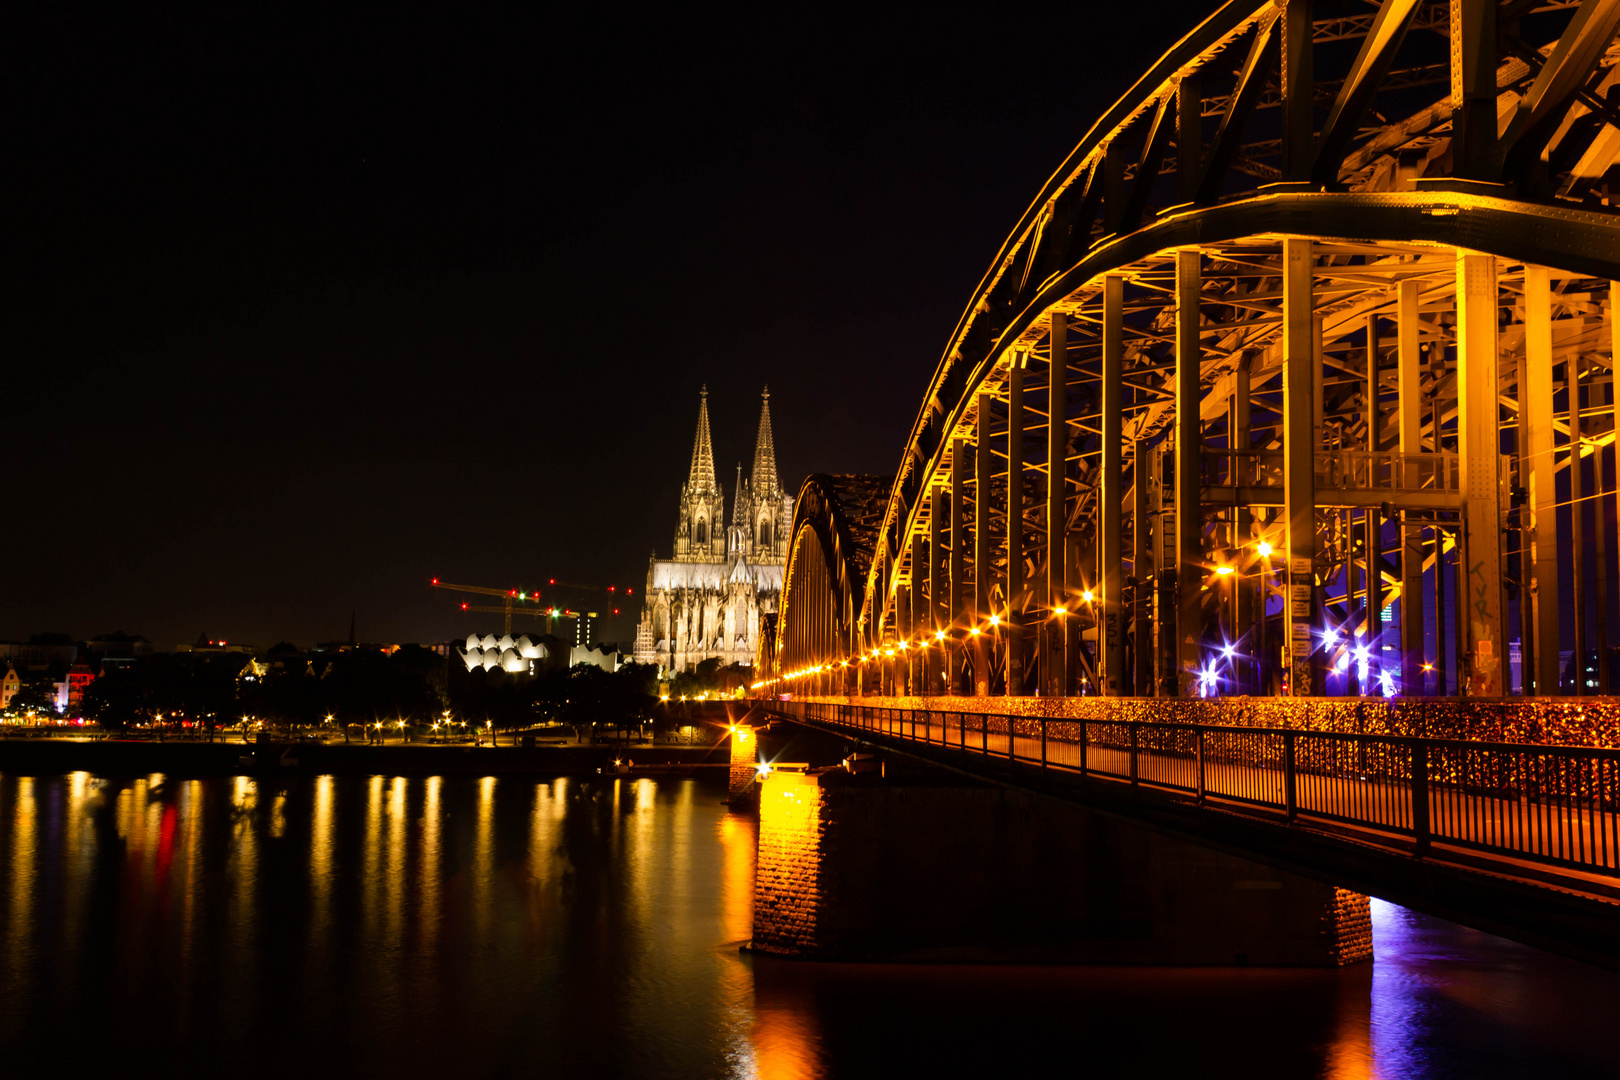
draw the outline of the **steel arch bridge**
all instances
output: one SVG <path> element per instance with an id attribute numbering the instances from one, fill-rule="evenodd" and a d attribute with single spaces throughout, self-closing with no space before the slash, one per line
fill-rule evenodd
<path id="1" fill-rule="evenodd" d="M 1615 582 L 1611 450 L 1616 430 L 1611 325 L 1619 275 L 1620 0 L 1383 0 L 1379 3 L 1232 0 L 1182 38 L 1103 114 L 1030 203 L 981 279 L 928 384 L 875 529 L 848 529 L 814 478 L 801 499 L 778 631 L 762 659 L 762 684 L 805 693 L 1194 695 L 1200 693 L 1535 693 L 1607 689 L 1608 622 Z"/>

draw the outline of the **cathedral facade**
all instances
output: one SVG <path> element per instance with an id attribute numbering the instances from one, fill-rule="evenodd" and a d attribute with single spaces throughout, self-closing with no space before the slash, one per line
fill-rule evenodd
<path id="1" fill-rule="evenodd" d="M 739 463 L 731 516 L 728 524 L 724 497 L 715 470 L 705 387 L 701 393 L 698 422 L 688 479 L 683 487 L 672 558 L 650 560 L 641 621 L 636 635 L 635 660 L 642 663 L 657 663 L 664 672 L 686 671 L 713 657 L 723 664 L 753 663 L 760 639 L 762 616 L 778 610 L 795 497 L 781 487 L 776 468 L 768 389 L 764 392 L 751 474 L 745 482 Z"/>

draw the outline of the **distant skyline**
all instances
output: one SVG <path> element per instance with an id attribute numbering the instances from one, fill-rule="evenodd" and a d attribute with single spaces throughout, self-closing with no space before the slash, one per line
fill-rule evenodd
<path id="1" fill-rule="evenodd" d="M 1075 9 L 985 9 L 962 21 L 875 12 L 681 10 L 636 18 L 599 8 L 502 16 L 401 11 L 383 18 L 328 7 L 218 8 L 187 18 L 156 10 L 40 8 L 19 15 L 16 85 L 31 87 L 7 120 L 23 193 L 14 206 L 17 285 L 0 414 L 10 515 L 0 542 L 6 577 L 0 638 L 57 630 L 82 638 L 125 628 L 167 649 L 203 634 L 264 644 L 346 638 L 352 613 L 365 640 L 436 641 L 499 625 L 465 617 L 429 578 L 529 589 L 550 578 L 642 588 L 649 552 L 667 553 L 701 385 L 709 385 L 718 468 L 749 462 L 760 387 L 770 384 L 782 482 L 795 488 L 809 471 L 891 473 L 946 338 L 1007 229 L 1100 110 L 1207 10 L 1159 4 L 1150 26 L 1108 7 L 1085 15 L 1107 52 L 998 63 L 1036 24 L 1078 21 Z M 628 617 L 601 632 L 627 638 Z"/>

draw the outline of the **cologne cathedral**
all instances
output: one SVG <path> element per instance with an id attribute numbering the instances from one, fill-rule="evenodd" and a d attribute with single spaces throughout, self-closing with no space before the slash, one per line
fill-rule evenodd
<path id="1" fill-rule="evenodd" d="M 701 392 L 697 430 L 688 479 L 683 487 L 672 559 L 650 559 L 642 618 L 636 636 L 635 660 L 658 665 L 666 672 L 685 671 L 710 658 L 718 658 L 723 666 L 755 662 L 764 617 L 777 611 L 795 498 L 781 487 L 776 468 L 768 389 L 764 392 L 751 474 L 745 482 L 739 463 L 730 525 L 726 525 L 725 500 L 715 470 L 705 389 Z"/>

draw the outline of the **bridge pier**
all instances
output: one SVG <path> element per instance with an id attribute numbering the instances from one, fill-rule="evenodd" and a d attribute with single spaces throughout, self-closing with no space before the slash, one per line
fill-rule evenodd
<path id="1" fill-rule="evenodd" d="M 758 747 L 757 734 L 753 726 L 738 723 L 731 726 L 730 741 L 729 798 L 732 802 L 745 801 L 753 795 L 758 766 Z"/>
<path id="2" fill-rule="evenodd" d="M 762 782 L 752 945 L 755 950 L 799 958 L 981 960 L 1054 963 L 1298 966 L 1338 966 L 1371 958 L 1367 897 L 1167 837 L 1128 821 L 1016 791 L 983 785 L 904 759 L 889 758 L 878 772 L 779 766 Z"/>

